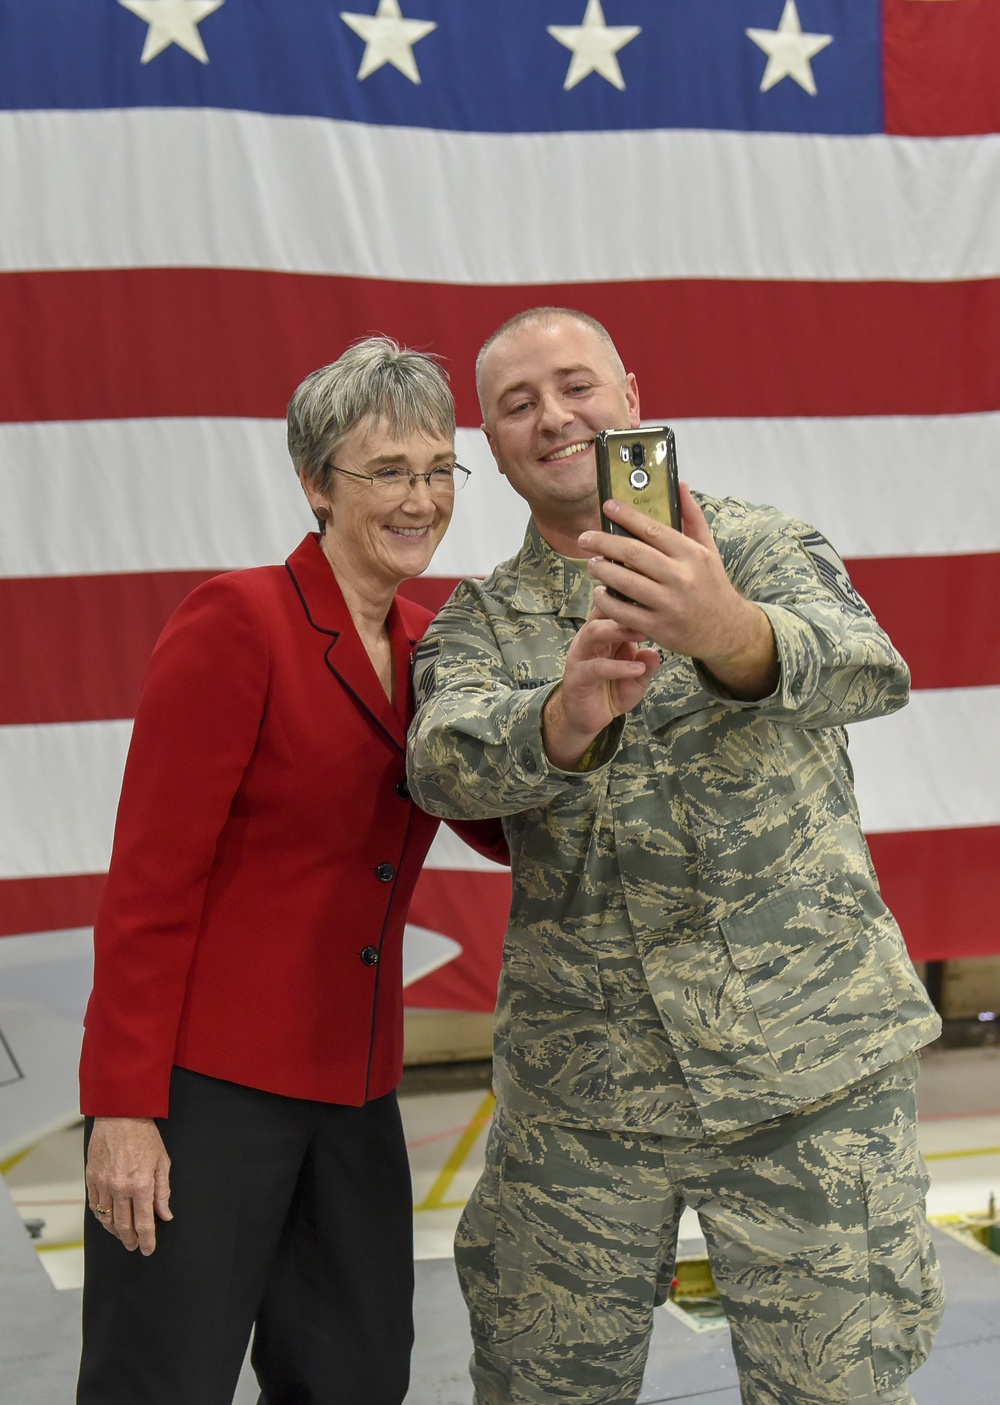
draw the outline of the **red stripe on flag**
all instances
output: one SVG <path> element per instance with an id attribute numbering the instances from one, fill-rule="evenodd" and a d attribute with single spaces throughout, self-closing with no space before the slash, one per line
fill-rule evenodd
<path id="1" fill-rule="evenodd" d="M 0 880 L 0 937 L 92 926 L 95 918 L 99 897 L 105 881 L 103 873 L 78 875 Z"/>
<path id="2" fill-rule="evenodd" d="M 214 571 L 184 572 L 0 580 L 0 617 L 5 621 L 0 656 L 0 726 L 132 718 L 148 658 L 163 625 L 181 599 Z M 978 555 L 854 560 L 848 563 L 855 584 L 908 661 L 916 688 L 1000 686 L 1000 614 L 992 606 L 1000 597 L 1000 552 Z M 458 582 L 451 577 L 428 576 L 404 582 L 400 593 L 436 612 Z"/>
<path id="3" fill-rule="evenodd" d="M 452 938 L 463 947 L 461 956 L 408 988 L 404 997 L 407 1007 L 493 1011 L 502 956 L 503 939 L 510 907 L 511 880 L 508 871 L 479 872 L 425 869 L 419 878 L 407 919 L 413 924 Z"/>
<path id="4" fill-rule="evenodd" d="M 990 827 L 871 835 L 869 841 L 886 901 L 900 922 L 914 960 L 946 960 L 990 954 L 1000 948 L 1000 922 L 995 901 L 1000 867 L 1000 827 Z M 420 879 L 409 917 L 414 924 L 449 935 L 463 946 L 463 956 L 407 991 L 407 1004 L 428 1008 L 491 1009 L 494 1000 L 509 900 L 509 879 L 506 874 L 426 870 Z M 0 936 L 92 925 L 104 879 L 102 875 L 0 880 Z"/>
<path id="5" fill-rule="evenodd" d="M 351 340 L 378 330 L 446 357 L 453 378 L 460 424 L 475 425 L 480 417 L 472 374 L 480 342 L 510 315 L 532 304 L 555 303 L 578 307 L 614 327 L 623 358 L 649 394 L 657 386 L 661 413 L 687 417 L 942 414 L 988 411 L 1000 406 L 1000 279 L 951 282 L 803 282 L 691 280 L 518 287 L 451 286 L 235 270 L 139 269 L 6 274 L 0 277 L 0 420 L 10 422 L 164 416 L 283 417 L 289 396 L 305 373 L 335 358 Z"/>
<path id="6" fill-rule="evenodd" d="M 996 72 L 1000 50 L 1000 4 L 995 0 L 883 0 L 883 50 L 886 132 L 897 135 L 936 136 L 986 134 L 1000 131 L 1000 81 Z"/>
<path id="7" fill-rule="evenodd" d="M 181 599 L 216 571 L 189 571 L 48 578 L 0 579 L 0 617 L 5 622 L 0 654 L 0 725 L 133 718 L 147 661 L 162 627 Z"/>
<path id="8" fill-rule="evenodd" d="M 861 559 L 847 562 L 855 586 L 909 664 L 914 688 L 924 689 L 999 685 L 1000 677 L 1000 552 L 954 556 Z"/>
<path id="9" fill-rule="evenodd" d="M 1000 873 L 1000 826 L 869 835 L 869 842 L 886 903 L 899 921 L 913 960 L 945 960 L 994 954 L 1000 950 L 1000 914 L 997 907 L 998 877 Z"/>

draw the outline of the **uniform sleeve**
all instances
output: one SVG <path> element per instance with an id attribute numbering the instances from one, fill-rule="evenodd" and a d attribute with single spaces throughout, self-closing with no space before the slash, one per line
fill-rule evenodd
<path id="1" fill-rule="evenodd" d="M 151 658 L 136 715 L 119 804 L 111 863 L 96 922 L 94 987 L 88 1009 L 81 1067 L 82 1108 L 87 1114 L 111 1116 L 165 1116 L 170 1073 L 184 997 L 218 839 L 256 742 L 268 688 L 268 651 L 263 623 L 236 577 L 219 576 L 200 587 L 182 603 L 165 628 Z"/>
<path id="2" fill-rule="evenodd" d="M 852 585 L 845 566 L 835 549 L 816 529 L 769 509 L 757 509 L 746 519 L 727 520 L 725 511 L 709 517 L 728 573 L 739 591 L 766 611 L 774 632 L 781 675 L 775 693 L 758 701 L 735 700 L 696 660 L 692 666 L 703 701 L 724 701 L 735 709 L 754 711 L 776 722 L 804 728 L 835 727 L 893 713 L 905 705 L 909 696 L 909 668 Z M 678 706 L 689 709 L 691 701 L 661 693 L 654 677 L 646 703 L 650 725 L 659 730 L 675 719 Z"/>
<path id="3" fill-rule="evenodd" d="M 507 670 L 474 581 L 461 584 L 429 629 L 417 651 L 413 680 L 417 709 L 408 737 L 408 777 L 411 790 L 420 807 L 445 819 L 479 819 L 516 814 L 544 804 L 568 788 L 589 784 L 596 771 L 567 773 L 551 765 L 542 745 L 541 714 L 555 684 L 519 690 Z"/>

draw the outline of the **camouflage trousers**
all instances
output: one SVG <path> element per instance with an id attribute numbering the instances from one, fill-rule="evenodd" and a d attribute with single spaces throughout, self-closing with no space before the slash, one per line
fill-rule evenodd
<path id="1" fill-rule="evenodd" d="M 666 1298 L 673 1272 L 678 1222 L 685 1203 L 697 1210 L 732 1335 L 744 1405 L 910 1405 L 907 1379 L 928 1354 L 944 1306 L 940 1275 L 925 1216 L 926 1173 L 915 1138 L 915 1057 L 789 1116 L 734 1133 L 691 1141 L 640 1133 L 593 1130 L 498 1114 L 491 1129 L 485 1170 L 462 1217 L 456 1241 L 456 1265 L 470 1313 L 475 1350 L 471 1365 L 476 1405 L 632 1404 L 639 1394 L 656 1305 Z"/>

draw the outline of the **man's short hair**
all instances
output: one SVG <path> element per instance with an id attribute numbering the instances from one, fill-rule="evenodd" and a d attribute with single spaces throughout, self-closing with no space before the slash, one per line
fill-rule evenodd
<path id="1" fill-rule="evenodd" d="M 562 319 L 572 319 L 590 328 L 605 346 L 622 382 L 626 380 L 626 371 L 616 346 L 609 332 L 596 318 L 582 311 L 559 306 L 542 306 L 524 310 L 511 317 L 489 336 L 478 353 L 475 370 L 477 390 L 484 419 L 486 415 L 486 408 L 483 404 L 481 392 L 481 372 L 485 355 L 496 342 L 525 326 L 538 326 L 550 324 Z"/>

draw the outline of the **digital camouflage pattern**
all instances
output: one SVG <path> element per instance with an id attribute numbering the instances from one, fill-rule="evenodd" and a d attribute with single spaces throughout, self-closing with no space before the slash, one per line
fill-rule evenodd
<path id="1" fill-rule="evenodd" d="M 774 695 L 753 703 L 733 700 L 691 659 L 667 653 L 641 705 L 609 729 L 591 771 L 568 773 L 549 764 L 541 743 L 541 708 L 561 677 L 566 650 L 591 608 L 592 586 L 584 565 L 554 554 L 531 524 L 522 551 L 484 581 L 461 584 L 418 649 L 415 673 L 419 710 L 410 734 L 410 785 L 418 804 L 450 819 L 503 815 L 515 886 L 497 1007 L 495 1068 L 498 1099 L 507 1112 L 595 1128 L 649 1130 L 679 1137 L 732 1131 L 800 1108 L 897 1061 L 936 1036 L 940 1024 L 909 962 L 898 928 L 881 900 L 855 802 L 843 724 L 894 712 L 908 700 L 907 667 L 854 591 L 839 556 L 817 531 L 770 508 L 698 496 L 733 583 L 768 612 L 777 642 L 782 678 Z"/>
<path id="2" fill-rule="evenodd" d="M 917 1061 L 913 1057 L 780 1121 L 692 1142 L 646 1134 L 598 1132 L 500 1113 L 491 1133 L 485 1172 L 459 1224 L 455 1259 L 471 1316 L 475 1348 L 472 1369 L 477 1405 L 633 1405 L 640 1391 L 654 1305 L 666 1297 L 673 1269 L 676 1232 L 684 1202 L 698 1210 L 730 1326 L 744 1405 L 910 1405 L 907 1377 L 924 1361 L 943 1310 L 940 1274 L 922 1207 L 928 1179 L 916 1145 L 913 1087 Z"/>

